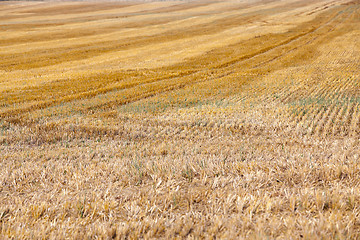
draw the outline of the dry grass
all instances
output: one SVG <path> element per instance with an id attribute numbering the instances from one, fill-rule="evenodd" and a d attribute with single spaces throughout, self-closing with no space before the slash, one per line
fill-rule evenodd
<path id="1" fill-rule="evenodd" d="M 266 239 L 360 239 L 360 17 L 360 1 L 229 1 L 110 2 L 2 2 L 0 6 L 0 152 L 0 239 L 97 239 L 180 238 Z"/>

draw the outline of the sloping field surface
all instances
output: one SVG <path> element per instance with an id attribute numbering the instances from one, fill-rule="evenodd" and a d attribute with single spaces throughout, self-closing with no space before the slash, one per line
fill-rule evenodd
<path id="1" fill-rule="evenodd" d="M 171 238 L 273 239 L 360 239 L 360 2 L 351 0 L 215 1 L 184 1 L 40 2 L 0 1 L 0 238 L 18 239 L 106 239 Z"/>

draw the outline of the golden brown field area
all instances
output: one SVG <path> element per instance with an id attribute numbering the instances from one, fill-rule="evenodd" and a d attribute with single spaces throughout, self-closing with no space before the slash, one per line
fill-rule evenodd
<path id="1" fill-rule="evenodd" d="M 0 239 L 174 239 L 360 239 L 360 1 L 342 0 L 244 0 L 202 1 L 23 2 L 19 1 L 0 2 Z"/>

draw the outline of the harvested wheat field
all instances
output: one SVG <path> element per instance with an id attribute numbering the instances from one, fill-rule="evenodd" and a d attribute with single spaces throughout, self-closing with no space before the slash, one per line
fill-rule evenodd
<path id="1" fill-rule="evenodd" d="M 360 239 L 360 0 L 268 0 L 180 1 L 136 1 L 82 2 L 60 1 L 55 2 L 15 1 L 0 2 L 0 239 L 216 239 Z"/>

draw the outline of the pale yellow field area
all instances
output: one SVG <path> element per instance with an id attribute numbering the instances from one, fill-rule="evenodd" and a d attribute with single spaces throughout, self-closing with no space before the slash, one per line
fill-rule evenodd
<path id="1" fill-rule="evenodd" d="M 245 0 L 205 1 L 56 1 L 3 1 L 0 5 L 0 239 L 360 239 L 360 0 L 353 0 Z"/>

